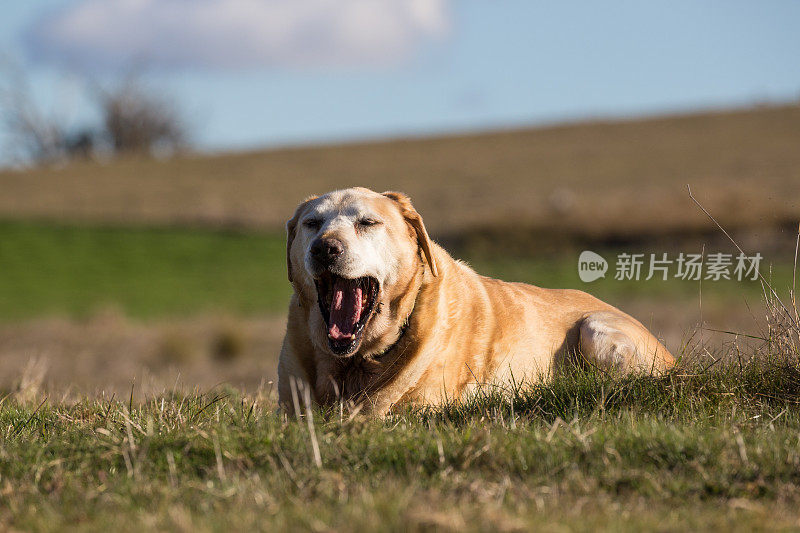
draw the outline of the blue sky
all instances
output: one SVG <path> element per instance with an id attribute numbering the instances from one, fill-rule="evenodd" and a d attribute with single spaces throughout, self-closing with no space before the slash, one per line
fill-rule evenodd
<path id="1" fill-rule="evenodd" d="M 598 117 L 613 117 L 796 100 L 800 99 L 800 2 L 786 1 L 555 2 L 483 0 L 28 0 L 4 4 L 0 25 L 0 50 L 19 61 L 31 78 L 39 104 L 77 124 L 91 118 L 81 95 L 84 76 L 107 82 L 132 62 L 147 64 L 149 85 L 176 98 L 193 127 L 199 148 L 221 150 L 482 129 Z"/>

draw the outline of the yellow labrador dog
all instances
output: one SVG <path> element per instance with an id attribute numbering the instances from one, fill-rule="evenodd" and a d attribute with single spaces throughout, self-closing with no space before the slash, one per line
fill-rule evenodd
<path id="1" fill-rule="evenodd" d="M 592 365 L 626 371 L 658 372 L 672 367 L 675 359 L 641 323 L 617 309 L 581 291 L 545 289 L 521 283 L 509 283 L 481 276 L 464 263 L 454 259 L 429 238 L 422 219 L 406 195 L 395 192 L 378 193 L 364 188 L 351 188 L 304 200 L 287 224 L 288 277 L 294 288 L 278 370 L 279 401 L 290 413 L 297 404 L 298 389 L 322 405 L 330 405 L 344 398 L 377 415 L 404 404 L 435 404 L 457 399 L 477 385 L 487 383 L 503 385 L 547 378 L 577 352 Z"/>

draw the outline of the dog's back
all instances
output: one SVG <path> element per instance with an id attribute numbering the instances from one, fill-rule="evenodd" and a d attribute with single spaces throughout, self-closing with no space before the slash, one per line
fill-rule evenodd
<path id="1" fill-rule="evenodd" d="M 476 384 L 490 384 L 494 386 L 515 386 L 547 379 L 564 364 L 570 364 L 576 354 L 590 364 L 627 371 L 661 372 L 674 364 L 673 356 L 636 320 L 608 304 L 582 291 L 563 289 L 546 289 L 523 283 L 507 282 L 479 275 L 466 264 L 454 260 L 441 247 L 434 245 L 434 252 L 440 276 L 428 280 L 420 292 L 414 312 L 418 354 L 412 365 L 425 367 L 412 387 L 403 394 L 402 400 L 418 403 L 429 403 L 458 398 Z"/>

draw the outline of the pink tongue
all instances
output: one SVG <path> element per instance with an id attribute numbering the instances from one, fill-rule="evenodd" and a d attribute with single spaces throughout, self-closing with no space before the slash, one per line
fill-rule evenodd
<path id="1" fill-rule="evenodd" d="M 332 300 L 328 334 L 331 339 L 339 341 L 353 339 L 355 327 L 360 318 L 362 310 L 362 290 L 357 281 L 337 278 L 333 287 L 333 296 Z"/>

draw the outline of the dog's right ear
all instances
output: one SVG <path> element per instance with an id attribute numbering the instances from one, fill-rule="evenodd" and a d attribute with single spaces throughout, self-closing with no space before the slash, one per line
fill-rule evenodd
<path id="1" fill-rule="evenodd" d="M 287 239 L 286 255 L 287 257 L 287 272 L 289 281 L 293 282 L 292 266 L 291 261 L 291 249 L 296 233 L 297 226 L 299 219 L 307 205 L 312 201 L 317 198 L 317 195 L 308 197 L 298 206 L 293 215 L 286 223 Z"/>
<path id="2" fill-rule="evenodd" d="M 392 191 L 386 191 L 381 194 L 396 202 L 404 218 L 416 235 L 418 244 L 426 259 L 433 276 L 438 276 L 438 270 L 432 249 L 432 245 L 421 216 L 413 206 L 409 197 L 403 193 Z"/>

